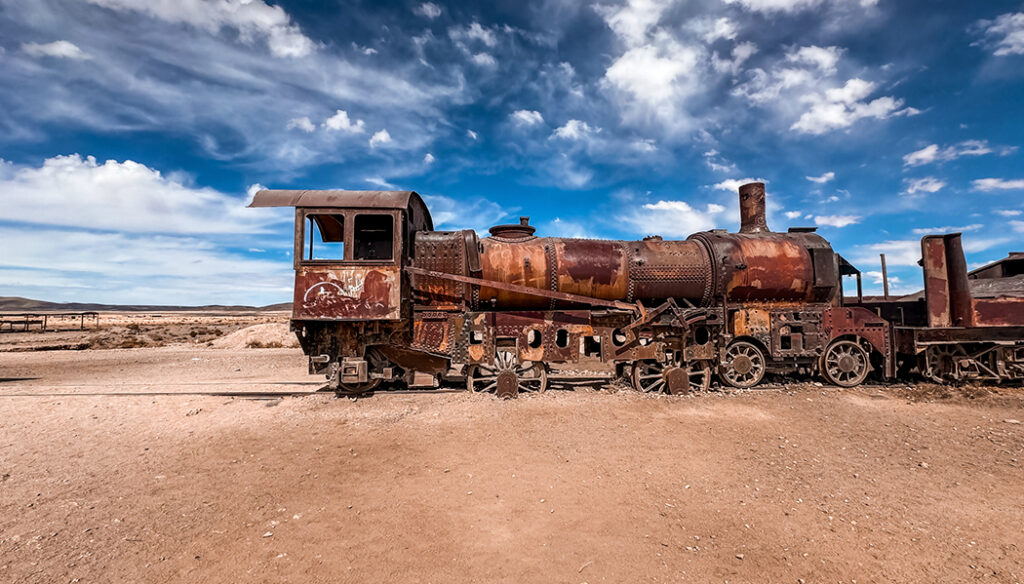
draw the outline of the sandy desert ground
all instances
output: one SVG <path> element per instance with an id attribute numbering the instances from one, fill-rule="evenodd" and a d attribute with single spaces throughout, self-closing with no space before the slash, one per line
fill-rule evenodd
<path id="1" fill-rule="evenodd" d="M 308 376 L 298 349 L 216 348 L 203 341 L 130 349 L 0 352 L 0 582 L 517 582 L 1019 582 L 1024 576 L 1024 394 L 1020 388 L 962 388 L 892 385 L 843 390 L 803 383 L 753 391 L 677 397 L 594 390 L 553 391 L 508 402 L 459 392 L 382 394 L 355 400 L 314 393 L 322 379 Z"/>

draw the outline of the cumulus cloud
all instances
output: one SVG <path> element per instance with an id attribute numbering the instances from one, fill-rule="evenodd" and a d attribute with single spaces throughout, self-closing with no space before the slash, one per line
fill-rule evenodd
<path id="1" fill-rule="evenodd" d="M 478 22 L 474 21 L 468 27 L 462 26 L 456 26 L 449 29 L 449 37 L 454 41 L 461 43 L 479 42 L 488 47 L 495 47 L 498 43 L 498 39 L 496 34 L 493 29 L 484 27 Z"/>
<path id="2" fill-rule="evenodd" d="M 638 209 L 624 216 L 625 223 L 638 235 L 659 235 L 675 238 L 683 238 L 697 231 L 702 231 L 715 228 L 726 209 L 723 205 L 707 204 L 703 210 L 695 208 L 685 201 L 673 200 L 660 200 L 655 203 L 644 204 Z"/>
<path id="3" fill-rule="evenodd" d="M 979 22 L 986 40 L 991 45 L 994 56 L 1024 55 L 1024 12 L 1002 14 L 993 20 L 984 20 Z"/>
<path id="4" fill-rule="evenodd" d="M 951 161 L 964 156 L 979 156 L 989 154 L 994 152 L 993 148 L 989 146 L 988 142 L 983 140 L 969 140 L 941 148 L 936 144 L 931 144 L 919 150 L 909 153 L 903 157 L 904 166 L 911 167 L 933 163 Z M 1002 148 L 1000 153 L 1004 155 L 1014 152 L 1015 148 Z"/>
<path id="5" fill-rule="evenodd" d="M 656 124 L 666 124 L 672 128 L 684 129 L 693 123 L 684 106 L 688 98 L 698 91 L 696 70 L 702 56 L 698 48 L 681 43 L 665 35 L 659 35 L 654 42 L 629 49 L 612 63 L 605 72 L 603 83 L 620 100 L 625 120 L 645 127 Z"/>
<path id="6" fill-rule="evenodd" d="M 544 119 L 540 112 L 532 110 L 524 110 L 517 110 L 511 114 L 512 119 L 517 123 L 521 125 L 531 126 L 543 123 Z"/>
<path id="7" fill-rule="evenodd" d="M 1019 216 L 1024 214 L 1021 210 L 1015 210 L 1012 209 L 1008 210 L 996 210 L 995 212 L 1000 215 L 1006 217 L 1010 217 Z"/>
<path id="8" fill-rule="evenodd" d="M 1018 220 L 1012 220 L 1009 222 L 1013 230 L 1017 232 L 1024 232 L 1024 221 Z"/>
<path id="9" fill-rule="evenodd" d="M 387 144 L 392 142 L 392 139 L 389 133 L 385 128 L 373 134 L 369 141 L 369 147 L 374 148 L 383 144 Z"/>
<path id="10" fill-rule="evenodd" d="M 562 126 L 558 128 L 552 133 L 551 137 L 568 140 L 579 140 L 593 133 L 602 131 L 600 128 L 594 128 L 585 122 L 578 120 L 572 119 Z"/>
<path id="11" fill-rule="evenodd" d="M 50 43 L 40 44 L 32 42 L 22 44 L 21 49 L 27 54 L 34 57 L 47 57 L 64 58 L 78 60 L 88 59 L 91 57 L 80 49 L 77 45 L 65 40 L 59 40 Z"/>
<path id="12" fill-rule="evenodd" d="M 428 164 L 433 164 L 436 160 L 432 153 L 426 153 L 423 160 L 424 163 L 430 165 Z"/>
<path id="13" fill-rule="evenodd" d="M 798 218 L 802 215 L 802 211 L 787 211 L 789 212 L 785 212 L 785 216 L 789 219 L 794 219 Z"/>
<path id="14" fill-rule="evenodd" d="M 268 4 L 262 0 L 221 0 L 217 2 L 209 2 L 202 0 L 86 0 L 91 3 L 113 10 L 139 12 L 168 22 L 186 24 L 215 34 L 225 28 L 234 30 L 242 43 L 251 44 L 258 39 L 263 39 L 274 56 L 292 58 L 307 56 L 316 48 L 316 43 L 303 34 L 298 26 L 292 23 L 290 16 L 279 6 Z"/>
<path id="15" fill-rule="evenodd" d="M 335 114 L 325 120 L 323 126 L 329 130 L 339 131 L 357 134 L 365 132 L 365 125 L 364 121 L 360 119 L 353 122 L 345 110 L 338 109 Z"/>
<path id="16" fill-rule="evenodd" d="M 292 118 L 286 123 L 286 128 L 290 130 L 295 128 L 308 133 L 315 131 L 315 126 L 309 118 L 309 117 L 304 116 L 302 117 Z"/>
<path id="17" fill-rule="evenodd" d="M 625 4 L 616 6 L 595 5 L 594 9 L 603 17 L 607 25 L 625 42 L 631 45 L 641 44 L 645 40 L 648 30 L 658 23 L 664 12 L 671 4 L 671 0 L 628 0 Z"/>
<path id="18" fill-rule="evenodd" d="M 791 62 L 812 65 L 825 74 L 830 75 L 836 72 L 836 66 L 843 52 L 839 47 L 830 46 L 826 47 L 813 46 L 805 46 L 789 51 L 786 55 L 786 60 Z"/>
<path id="19" fill-rule="evenodd" d="M 983 178 L 972 181 L 972 188 L 977 191 L 988 192 L 1006 190 L 1024 190 L 1024 179 L 1010 179 L 1010 180 L 999 178 Z"/>
<path id="20" fill-rule="evenodd" d="M 0 163 L 0 187 L 5 203 L 0 208 L 0 220 L 128 232 L 194 234 L 256 232 L 264 230 L 268 217 L 263 211 L 244 209 L 245 200 L 209 188 L 192 186 L 132 160 L 98 162 L 93 156 L 71 155 L 48 158 L 39 166 Z"/>
<path id="21" fill-rule="evenodd" d="M 479 66 L 486 67 L 493 67 L 496 65 L 496 61 L 493 56 L 487 53 L 476 53 L 471 58 L 472 62 Z"/>
<path id="22" fill-rule="evenodd" d="M 442 10 L 440 6 L 432 2 L 426 2 L 419 5 L 414 9 L 414 13 L 431 20 L 438 18 L 441 14 Z"/>
<path id="23" fill-rule="evenodd" d="M 768 180 L 761 178 L 746 178 L 742 179 L 728 179 L 712 185 L 712 189 L 733 192 L 737 192 L 740 186 L 754 182 L 761 182 L 767 184 Z"/>
<path id="24" fill-rule="evenodd" d="M 909 179 L 904 180 L 905 186 L 903 194 L 910 195 L 915 195 L 927 193 L 934 193 L 945 187 L 947 183 L 934 177 L 921 177 L 923 178 Z"/>
<path id="25" fill-rule="evenodd" d="M 804 101 L 810 104 L 810 108 L 790 128 L 803 133 L 822 134 L 831 130 L 847 128 L 859 120 L 867 118 L 884 119 L 896 115 L 913 115 L 920 112 L 913 108 L 903 108 L 903 100 L 887 96 L 874 99 L 869 102 L 865 99 L 875 91 L 875 83 L 856 78 L 848 80 L 844 86 L 805 96 Z"/>
<path id="26" fill-rule="evenodd" d="M 810 176 L 805 176 L 806 180 L 819 184 L 823 184 L 832 181 L 835 177 L 835 172 L 830 171 L 816 177 Z"/>
<path id="27" fill-rule="evenodd" d="M 477 139 L 478 141 L 478 133 L 470 129 L 469 128 L 466 132 L 466 136 L 472 140 L 476 141 Z"/>
<path id="28" fill-rule="evenodd" d="M 815 216 L 814 219 L 816 225 L 821 226 L 830 226 L 839 228 L 858 223 L 861 218 L 860 216 L 850 215 L 829 215 L 827 216 Z"/>

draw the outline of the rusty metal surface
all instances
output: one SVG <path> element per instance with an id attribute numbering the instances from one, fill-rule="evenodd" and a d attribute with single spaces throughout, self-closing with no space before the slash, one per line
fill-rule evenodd
<path id="1" fill-rule="evenodd" d="M 742 185 L 739 189 L 741 227 L 739 233 L 752 234 L 770 232 L 766 222 L 765 183 L 755 182 Z"/>
<path id="2" fill-rule="evenodd" d="M 420 268 L 410 267 L 405 270 L 411 274 L 431 278 L 478 285 L 484 290 L 496 290 L 529 297 L 535 297 L 560 300 L 571 303 L 616 308 L 624 310 L 634 310 L 635 306 L 627 303 L 604 300 L 603 299 L 562 292 L 557 292 L 494 280 L 464 276 L 435 271 L 427 270 Z M 485 298 L 481 292 L 481 299 Z"/>
<path id="3" fill-rule="evenodd" d="M 945 247 L 942 236 L 926 236 L 921 239 L 922 253 L 922 263 L 928 319 L 927 325 L 936 328 L 948 327 L 952 325 L 949 298 L 950 293 L 946 260 Z"/>
<path id="4" fill-rule="evenodd" d="M 398 266 L 376 266 L 372 267 L 350 266 L 337 266 L 328 268 L 302 268 L 297 272 L 293 305 L 293 320 L 357 320 L 372 319 L 395 320 L 400 319 L 401 295 L 401 275 Z"/>

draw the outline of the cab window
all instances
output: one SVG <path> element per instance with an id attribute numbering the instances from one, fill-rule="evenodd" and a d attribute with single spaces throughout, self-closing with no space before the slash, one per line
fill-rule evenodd
<path id="1" fill-rule="evenodd" d="M 340 261 L 344 260 L 344 239 L 345 217 L 341 214 L 309 214 L 307 218 L 305 249 L 303 255 L 303 260 L 333 260 Z"/>
<path id="2" fill-rule="evenodd" d="M 393 216 L 389 214 L 359 214 L 354 217 L 353 228 L 353 260 L 392 260 L 394 244 L 394 225 Z"/>

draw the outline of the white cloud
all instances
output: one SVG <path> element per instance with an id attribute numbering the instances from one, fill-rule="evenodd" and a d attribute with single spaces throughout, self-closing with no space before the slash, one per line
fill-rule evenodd
<path id="1" fill-rule="evenodd" d="M 478 133 L 470 129 L 469 128 L 466 132 L 467 137 L 474 141 L 478 140 Z"/>
<path id="2" fill-rule="evenodd" d="M 285 301 L 290 297 L 293 274 L 289 261 L 277 262 L 224 251 L 220 245 L 191 237 L 90 232 L 70 229 L 5 227 L 0 227 L 0 238 L 6 245 L 19 250 L 19 254 L 6 254 L 0 262 L 0 279 L 5 280 L 5 293 L 49 300 L 86 301 L 132 304 L 164 304 L 187 305 L 244 303 L 261 305 Z"/>
<path id="3" fill-rule="evenodd" d="M 737 192 L 740 186 L 754 182 L 758 182 L 767 183 L 768 181 L 762 178 L 746 178 L 742 179 L 728 179 L 712 185 L 712 189 L 733 192 Z"/>
<path id="4" fill-rule="evenodd" d="M 648 153 L 657 151 L 657 146 L 653 139 L 638 139 L 630 142 L 630 148 L 641 153 Z"/>
<path id="5" fill-rule="evenodd" d="M 379 176 L 371 176 L 363 179 L 368 183 L 386 190 L 397 190 L 398 186 L 390 182 L 384 178 Z"/>
<path id="6" fill-rule="evenodd" d="M 269 217 L 265 210 L 244 209 L 246 201 L 240 197 L 232 197 L 210 188 L 189 186 L 181 180 L 164 175 L 159 171 L 130 160 L 98 162 L 95 158 L 74 154 L 46 159 L 40 167 L 0 163 L 0 188 L 5 202 L 0 208 L 0 220 L 126 232 L 191 234 L 255 232 L 263 231 Z M 5 242 L 7 249 L 16 249 Z"/>
<path id="7" fill-rule="evenodd" d="M 912 230 L 913 233 L 918 235 L 939 234 L 958 232 L 966 232 L 980 230 L 984 226 L 981 224 L 969 224 L 971 225 L 959 226 L 945 226 L 922 228 L 916 228 Z"/>
<path id="8" fill-rule="evenodd" d="M 432 20 L 437 18 L 441 15 L 442 11 L 440 6 L 432 2 L 426 2 L 419 5 L 414 9 L 414 13 L 416 14 Z"/>
<path id="9" fill-rule="evenodd" d="M 844 50 L 835 46 L 823 47 L 813 46 L 806 46 L 787 52 L 786 59 L 792 62 L 811 65 L 815 67 L 826 75 L 830 75 L 836 72 L 836 66 Z"/>
<path id="10" fill-rule="evenodd" d="M 569 140 L 579 140 L 593 133 L 600 132 L 601 128 L 594 128 L 585 122 L 573 119 L 568 121 L 565 125 L 558 128 L 552 133 L 551 137 Z"/>
<path id="11" fill-rule="evenodd" d="M 436 160 L 432 153 L 427 153 L 424 157 L 423 162 L 426 164 L 433 164 Z"/>
<path id="12" fill-rule="evenodd" d="M 641 43 L 645 40 L 648 30 L 657 24 L 665 10 L 672 4 L 671 0 L 628 0 L 624 5 L 616 6 L 595 5 L 594 8 L 610 28 L 625 42 L 630 45 L 636 45 Z"/>
<path id="13" fill-rule="evenodd" d="M 492 67 L 496 65 L 496 61 L 493 56 L 487 53 L 482 52 L 473 55 L 471 59 L 473 63 L 479 66 L 486 67 Z"/>
<path id="14" fill-rule="evenodd" d="M 498 43 L 497 37 L 493 30 L 484 27 L 478 22 L 473 21 L 469 27 L 456 26 L 449 29 L 449 36 L 453 41 L 462 42 L 478 41 L 488 47 L 495 47 Z"/>
<path id="15" fill-rule="evenodd" d="M 817 226 L 830 226 L 839 228 L 858 223 L 861 218 L 860 216 L 850 215 L 831 215 L 827 216 L 815 216 L 814 220 Z"/>
<path id="16" fill-rule="evenodd" d="M 365 122 L 360 119 L 353 122 L 345 110 L 338 109 L 334 115 L 326 119 L 323 124 L 326 129 L 340 131 L 356 134 L 365 132 Z"/>
<path id="17" fill-rule="evenodd" d="M 236 30 L 239 41 L 251 45 L 257 38 L 265 40 L 273 56 L 293 58 L 309 55 L 316 48 L 316 44 L 302 33 L 299 27 L 292 23 L 290 16 L 279 6 L 268 4 L 262 0 L 222 0 L 215 2 L 200 0 L 87 0 L 91 3 L 114 10 L 139 12 L 172 23 L 183 23 L 214 34 L 225 28 Z"/>
<path id="18" fill-rule="evenodd" d="M 816 7 L 826 2 L 826 0 L 723 0 L 728 4 L 738 4 L 751 11 L 770 13 L 775 12 L 794 12 L 810 8 Z M 862 7 L 868 7 L 876 5 L 879 0 L 832 0 L 837 4 L 847 4 L 858 5 Z"/>
<path id="19" fill-rule="evenodd" d="M 904 180 L 905 186 L 903 193 L 907 195 L 915 195 L 921 193 L 934 193 L 945 187 L 947 183 L 934 177 L 923 177 L 921 178 Z"/>
<path id="20" fill-rule="evenodd" d="M 972 181 L 972 186 L 973 190 L 987 192 L 1002 190 L 1024 190 L 1024 179 L 1010 179 L 1010 180 L 998 178 L 985 178 Z"/>
<path id="21" fill-rule="evenodd" d="M 380 145 L 385 144 L 392 142 L 392 139 L 389 133 L 385 128 L 373 134 L 369 141 L 369 147 L 374 148 Z"/>
<path id="22" fill-rule="evenodd" d="M 1000 215 L 1007 217 L 1019 216 L 1024 214 L 1021 210 L 1014 210 L 996 210 L 995 212 Z"/>
<path id="23" fill-rule="evenodd" d="M 857 121 L 866 118 L 885 119 L 895 115 L 913 115 L 919 112 L 914 108 L 902 108 L 904 101 L 890 97 L 879 97 L 869 102 L 864 101 L 875 89 L 874 83 L 855 78 L 848 80 L 844 86 L 825 90 L 823 93 L 806 95 L 803 100 L 812 106 L 790 128 L 803 133 L 820 134 L 833 130 L 849 127 Z"/>
<path id="24" fill-rule="evenodd" d="M 728 173 L 736 172 L 737 168 L 733 163 L 721 156 L 717 150 L 711 149 L 703 153 L 704 161 L 707 166 L 712 170 L 716 172 L 730 172 Z"/>
<path id="25" fill-rule="evenodd" d="M 654 234 L 675 238 L 683 238 L 695 232 L 714 228 L 726 209 L 723 205 L 707 204 L 703 211 L 695 208 L 683 201 L 673 200 L 660 200 L 655 203 L 648 203 L 624 216 L 624 220 L 636 234 L 650 235 Z"/>
<path id="26" fill-rule="evenodd" d="M 802 215 L 802 211 L 787 211 L 789 212 L 785 212 L 785 216 L 789 219 L 794 219 L 798 218 Z"/>
<path id="27" fill-rule="evenodd" d="M 707 30 L 703 36 L 704 41 L 709 44 L 713 43 L 718 39 L 732 40 L 736 38 L 738 32 L 736 24 L 728 18 L 723 17 L 715 20 L 707 26 Z"/>
<path id="28" fill-rule="evenodd" d="M 993 21 L 983 21 L 979 23 L 984 29 L 984 34 L 994 46 L 994 55 L 999 56 L 1019 55 L 1024 54 L 1024 12 L 1002 14 Z"/>
<path id="29" fill-rule="evenodd" d="M 76 45 L 68 41 L 63 40 L 59 40 L 50 43 L 40 44 L 32 42 L 22 44 L 21 49 L 27 54 L 34 57 L 47 57 L 64 58 L 78 60 L 88 59 L 91 57 L 84 52 Z"/>
<path id="30" fill-rule="evenodd" d="M 515 122 L 521 125 L 531 126 L 543 123 L 544 119 L 540 112 L 532 110 L 516 110 L 511 116 Z"/>
<path id="31" fill-rule="evenodd" d="M 298 129 L 304 132 L 309 133 L 315 131 L 315 126 L 308 117 L 304 116 L 290 119 L 286 125 L 286 129 Z"/>
<path id="32" fill-rule="evenodd" d="M 819 184 L 823 184 L 829 182 L 835 178 L 835 173 L 831 171 L 825 173 L 820 176 L 815 177 L 809 176 L 805 176 L 806 180 Z"/>
<path id="33" fill-rule="evenodd" d="M 979 156 L 989 154 L 995 151 L 989 145 L 987 141 L 981 140 L 969 140 L 942 148 L 936 144 L 932 144 L 903 156 L 904 165 L 908 167 L 918 166 L 936 162 L 946 162 L 965 156 Z M 1003 148 L 1000 153 L 1004 155 L 1011 153 L 1014 148 Z"/>
<path id="34" fill-rule="evenodd" d="M 1024 232 L 1024 221 L 1018 220 L 1013 220 L 1009 222 L 1012 228 L 1017 232 Z"/>
<path id="35" fill-rule="evenodd" d="M 608 68 L 602 81 L 603 85 L 613 91 L 614 98 L 618 99 L 625 119 L 630 122 L 645 126 L 666 126 L 670 128 L 684 128 L 690 125 L 692 118 L 685 108 L 687 98 L 700 90 L 698 71 L 701 55 L 698 48 L 682 44 L 663 34 L 657 36 L 654 43 L 631 48 L 615 60 Z"/>

